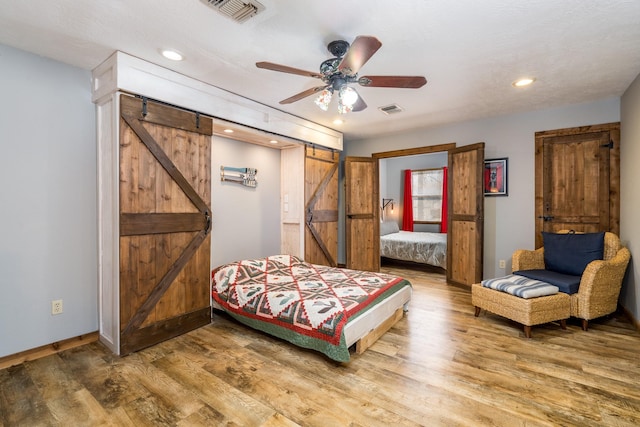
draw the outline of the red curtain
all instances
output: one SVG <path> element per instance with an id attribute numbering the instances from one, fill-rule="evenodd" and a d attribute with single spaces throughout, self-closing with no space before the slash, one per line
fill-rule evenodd
<path id="1" fill-rule="evenodd" d="M 447 176 L 448 168 L 443 166 L 443 180 L 442 201 L 441 216 L 441 220 L 440 233 L 447 233 L 448 209 L 448 180 Z"/>
<path id="2" fill-rule="evenodd" d="M 402 230 L 407 231 L 414 231 L 413 217 L 412 196 L 412 175 L 411 170 L 405 170 L 404 183 L 403 210 Z"/>

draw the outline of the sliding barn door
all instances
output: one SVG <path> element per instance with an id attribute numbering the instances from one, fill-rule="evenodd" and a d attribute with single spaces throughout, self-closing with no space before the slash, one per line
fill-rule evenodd
<path id="1" fill-rule="evenodd" d="M 484 214 L 483 181 L 484 159 L 484 142 L 449 150 L 448 159 L 448 222 L 447 245 L 447 283 L 469 286 L 482 280 L 483 255 L 483 218 Z"/>
<path id="2" fill-rule="evenodd" d="M 305 152 L 305 234 L 304 238 L 305 246 L 305 261 L 315 264 L 337 266 L 338 240 L 338 176 L 339 154 L 333 151 L 307 146 Z"/>
<path id="3" fill-rule="evenodd" d="M 120 142 L 120 185 L 119 189 L 120 225 L 120 354 L 126 354 L 157 343 L 201 326 L 210 322 L 209 279 L 210 265 L 210 147 L 212 124 L 210 119 L 165 105 L 123 95 L 121 99 Z"/>
<path id="4" fill-rule="evenodd" d="M 378 160 L 373 158 L 347 157 L 345 163 L 346 246 L 346 262 L 347 268 L 360 270 L 379 271 L 380 267 L 380 251 L 378 193 L 379 193 Z"/>

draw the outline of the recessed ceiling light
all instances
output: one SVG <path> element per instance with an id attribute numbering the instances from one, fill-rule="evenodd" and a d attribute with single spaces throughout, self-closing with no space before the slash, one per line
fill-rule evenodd
<path id="1" fill-rule="evenodd" d="M 171 60 L 176 61 L 180 61 L 184 59 L 183 55 L 180 53 L 174 50 L 168 49 L 163 49 L 161 52 L 164 57 Z"/>
<path id="2" fill-rule="evenodd" d="M 270 140 L 269 142 L 272 144 L 278 144 L 278 141 L 276 140 Z"/>
<path id="3" fill-rule="evenodd" d="M 345 122 L 341 119 L 335 119 L 333 122 L 334 125 L 341 125 Z"/>
<path id="4" fill-rule="evenodd" d="M 232 129 L 224 129 L 224 132 L 230 134 L 234 132 Z"/>
<path id="5" fill-rule="evenodd" d="M 524 87 L 532 84 L 537 79 L 533 78 L 523 78 L 513 82 L 512 85 L 515 87 Z"/>

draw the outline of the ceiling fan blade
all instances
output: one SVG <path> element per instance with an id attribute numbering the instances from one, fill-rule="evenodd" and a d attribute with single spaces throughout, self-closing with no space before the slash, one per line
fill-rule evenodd
<path id="1" fill-rule="evenodd" d="M 367 105 L 361 96 L 359 94 L 357 101 L 354 103 L 352 111 L 355 112 L 361 111 L 367 108 Z"/>
<path id="2" fill-rule="evenodd" d="M 359 84 L 366 87 L 381 87 L 404 88 L 419 88 L 425 85 L 427 82 L 426 78 L 422 76 L 363 76 L 358 79 Z"/>
<path id="3" fill-rule="evenodd" d="M 373 55 L 380 48 L 382 44 L 377 38 L 370 36 L 358 36 L 351 45 L 339 65 L 338 70 L 348 75 L 355 75 L 359 70 Z"/>
<path id="4" fill-rule="evenodd" d="M 327 87 L 329 86 L 319 86 L 312 88 L 308 89 L 290 97 L 279 102 L 281 104 L 289 104 L 297 101 L 321 91 Z"/>
<path id="5" fill-rule="evenodd" d="M 317 78 L 322 78 L 323 76 L 321 74 L 300 69 L 283 65 L 262 61 L 264 62 L 257 62 L 256 65 L 259 68 L 267 69 L 269 70 L 287 73 Z"/>

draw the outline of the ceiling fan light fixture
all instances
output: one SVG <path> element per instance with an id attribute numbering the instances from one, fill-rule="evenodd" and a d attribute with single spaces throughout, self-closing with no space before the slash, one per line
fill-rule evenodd
<path id="1" fill-rule="evenodd" d="M 343 40 L 332 41 L 327 47 L 333 57 L 322 62 L 318 73 L 265 61 L 255 62 L 258 68 L 320 79 L 325 85 L 310 88 L 280 101 L 279 104 L 286 105 L 314 95 L 316 106 L 327 112 L 331 101 L 329 93 L 338 91 L 338 109 L 340 114 L 362 111 L 367 108 L 367 104 L 354 89 L 347 84 L 357 83 L 362 86 L 388 88 L 402 88 L 419 89 L 427 83 L 426 78 L 421 76 L 374 75 L 358 77 L 358 73 L 361 68 L 382 45 L 376 37 L 370 36 L 357 36 L 351 44 Z M 317 95 L 321 90 L 321 94 Z"/>
<path id="2" fill-rule="evenodd" d="M 341 102 L 339 102 L 338 105 L 338 113 L 341 114 L 345 114 L 350 112 L 353 110 L 353 106 L 346 105 Z"/>
<path id="3" fill-rule="evenodd" d="M 328 87 L 324 89 L 323 89 L 314 101 L 317 106 L 324 111 L 328 111 L 328 108 L 331 101 L 333 92 L 333 88 L 329 87 Z"/>
<path id="4" fill-rule="evenodd" d="M 355 104 L 358 99 L 358 93 L 352 88 L 344 84 L 339 91 L 339 99 L 341 104 L 346 106 L 351 107 Z"/>

